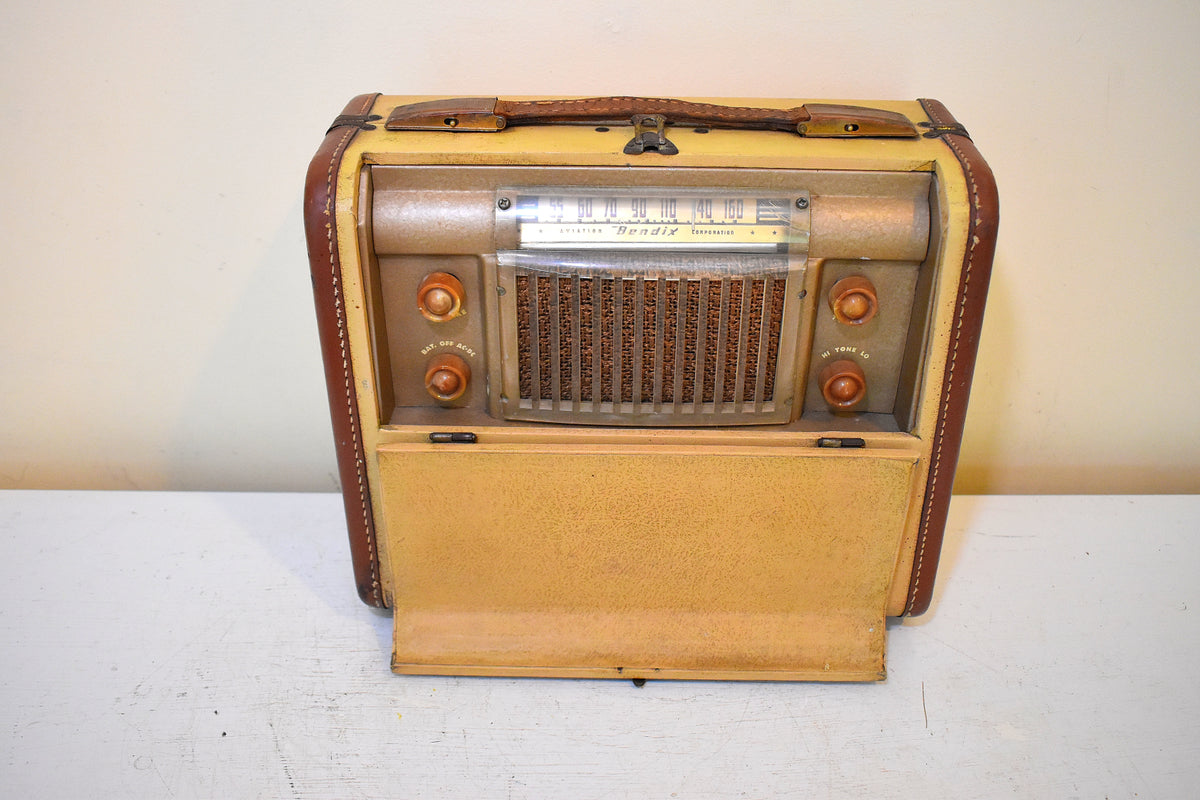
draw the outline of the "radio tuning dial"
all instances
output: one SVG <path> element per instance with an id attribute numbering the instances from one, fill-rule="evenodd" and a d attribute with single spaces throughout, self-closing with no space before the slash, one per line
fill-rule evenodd
<path id="1" fill-rule="evenodd" d="M 451 353 L 443 353 L 435 356 L 428 361 L 425 376 L 426 391 L 435 399 L 444 402 L 456 401 L 466 392 L 470 379 L 470 367 L 461 357 Z"/>
<path id="2" fill-rule="evenodd" d="M 465 291 L 461 282 L 453 275 L 443 272 L 434 272 L 424 277 L 417 291 L 417 304 L 421 314 L 431 321 L 443 323 L 460 315 L 465 297 Z"/>
<path id="3" fill-rule="evenodd" d="M 876 289 L 870 280 L 862 276 L 850 276 L 840 280 L 834 284 L 829 293 L 829 303 L 837 322 L 848 325 L 861 325 L 873 318 L 878 310 L 878 303 Z"/>
<path id="4" fill-rule="evenodd" d="M 818 383 L 825 401 L 834 411 L 853 411 L 866 396 L 866 379 L 862 368 L 854 361 L 842 359 L 830 363 L 823 367 L 818 376 Z"/>

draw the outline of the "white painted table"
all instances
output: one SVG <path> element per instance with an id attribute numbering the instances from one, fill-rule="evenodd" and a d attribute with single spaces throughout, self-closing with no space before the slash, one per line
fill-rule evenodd
<path id="1" fill-rule="evenodd" d="M 934 606 L 929 615 L 890 626 L 888 682 L 863 685 L 653 682 L 640 689 L 625 681 L 397 677 L 389 673 L 390 618 L 361 605 L 354 593 L 339 499 L 335 495 L 0 492 L 0 795 L 7 797 L 323 797 L 572 798 L 912 797 L 1181 798 L 1200 794 L 1200 497 L 955 497 Z"/>

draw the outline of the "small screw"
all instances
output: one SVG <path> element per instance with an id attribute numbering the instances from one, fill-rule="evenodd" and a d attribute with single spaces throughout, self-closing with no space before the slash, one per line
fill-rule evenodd
<path id="1" fill-rule="evenodd" d="M 503 296 L 507 293 L 505 287 L 501 286 L 497 286 L 497 292 L 498 296 Z"/>
<path id="2" fill-rule="evenodd" d="M 802 197 L 796 200 L 795 204 L 798 209 L 802 210 L 807 209 L 809 205 L 809 199 Z"/>
<path id="3" fill-rule="evenodd" d="M 501 210 L 508 210 L 511 206 L 511 201 L 508 197 L 503 197 L 498 200 L 498 208 Z"/>
<path id="4" fill-rule="evenodd" d="M 807 291 L 806 289 L 802 289 L 799 293 L 798 295 L 798 299 L 804 299 L 807 295 Z"/>

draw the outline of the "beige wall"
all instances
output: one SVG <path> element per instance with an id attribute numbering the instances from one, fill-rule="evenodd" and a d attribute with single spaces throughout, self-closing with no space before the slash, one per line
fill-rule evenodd
<path id="1" fill-rule="evenodd" d="M 603 2 L 586 5 L 463 0 L 438 5 L 424 2 L 144 4 L 51 0 L 0 10 L 5 47 L 0 51 L 3 257 L 0 286 L 0 487 L 331 489 L 336 483 L 300 220 L 300 191 L 306 163 L 331 118 L 356 93 L 599 94 L 940 98 L 968 127 L 997 174 L 1002 200 L 1001 236 L 958 488 L 974 492 L 1200 492 L 1200 316 L 1191 310 L 1200 295 L 1200 6 L 1185 2 L 949 3 Z"/>

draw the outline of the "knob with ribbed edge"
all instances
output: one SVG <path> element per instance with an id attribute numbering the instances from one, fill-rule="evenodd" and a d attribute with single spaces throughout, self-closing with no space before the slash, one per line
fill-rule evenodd
<path id="1" fill-rule="evenodd" d="M 460 315 L 465 297 L 465 290 L 462 284 L 454 275 L 443 272 L 433 272 L 424 277 L 417 291 L 417 304 L 421 314 L 431 321 L 443 323 Z"/>
<path id="2" fill-rule="evenodd" d="M 827 404 L 835 411 L 850 411 L 855 409 L 866 396 L 866 379 L 862 369 L 854 360 L 840 359 L 824 366 L 818 376 L 818 385 Z"/>
<path id="3" fill-rule="evenodd" d="M 451 353 L 444 353 L 435 356 L 428 361 L 425 376 L 426 389 L 434 399 L 445 402 L 457 400 L 464 394 L 469 384 L 471 372 L 468 364 L 460 357 Z"/>
<path id="4" fill-rule="evenodd" d="M 828 299 L 830 307 L 839 323 L 849 325 L 861 325 L 872 319 L 878 311 L 878 302 L 876 289 L 871 281 L 863 276 L 856 275 L 844 278 L 836 282 L 830 290 Z"/>

